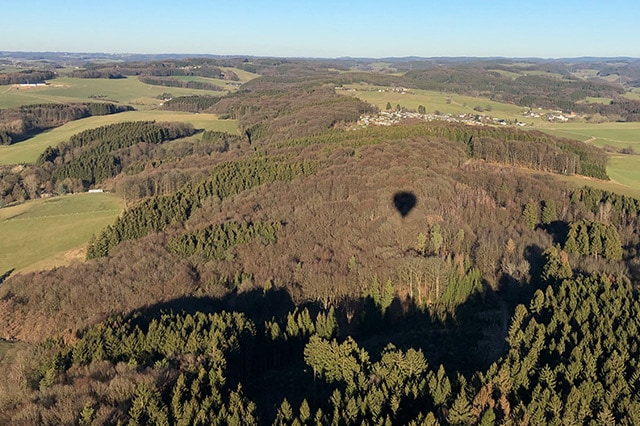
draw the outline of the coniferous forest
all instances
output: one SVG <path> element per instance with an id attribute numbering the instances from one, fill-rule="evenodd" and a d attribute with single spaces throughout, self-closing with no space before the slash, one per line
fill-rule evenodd
<path id="1" fill-rule="evenodd" d="M 0 275 L 0 336 L 9 349 L 1 353 L 0 420 L 2 424 L 107 424 L 445 425 L 640 424 L 640 200 L 590 186 L 577 186 L 559 177 L 578 176 L 607 181 L 607 153 L 595 145 L 510 126 L 473 125 L 440 121 L 408 121 L 392 126 L 355 126 L 361 116 L 378 112 L 375 106 L 335 90 L 350 77 L 379 84 L 387 80 L 466 91 L 491 91 L 504 83 L 499 74 L 465 66 L 448 70 L 424 66 L 399 76 L 363 72 L 339 74 L 335 63 L 259 59 L 232 63 L 230 59 L 202 61 L 196 75 L 236 80 L 223 66 L 262 74 L 226 96 L 176 97 L 162 109 L 211 113 L 238 120 L 238 134 L 198 129 L 183 123 L 143 121 L 118 123 L 87 130 L 45 150 L 29 169 L 38 180 L 37 188 L 20 200 L 22 177 L 8 170 L 1 176 L 0 196 L 9 203 L 39 197 L 42 192 L 78 192 L 99 184 L 127 201 L 123 214 L 88 241 L 86 260 L 50 270 Z M 502 97 L 515 103 L 533 102 L 550 90 L 575 101 L 575 93 L 615 93 L 623 89 L 611 83 L 565 81 L 552 86 L 532 77 L 500 91 Z M 84 78 L 112 78 L 115 71 L 160 83 L 175 75 L 189 75 L 190 61 L 165 65 L 155 62 L 85 67 L 75 73 Z M 93 105 L 58 107 L 39 105 L 2 114 L 44 117 L 40 129 L 80 115 L 120 112 L 120 108 Z"/>

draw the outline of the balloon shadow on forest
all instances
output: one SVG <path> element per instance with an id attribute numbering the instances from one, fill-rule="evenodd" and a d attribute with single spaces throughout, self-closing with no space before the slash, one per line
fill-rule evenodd
<path id="1" fill-rule="evenodd" d="M 417 197 L 411 192 L 403 191 L 395 193 L 393 199 L 393 203 L 396 209 L 400 214 L 403 218 L 407 216 L 416 205 L 417 203 Z"/>

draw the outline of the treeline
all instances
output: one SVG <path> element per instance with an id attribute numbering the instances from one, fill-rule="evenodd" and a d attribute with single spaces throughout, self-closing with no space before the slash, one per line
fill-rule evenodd
<path id="1" fill-rule="evenodd" d="M 640 201 L 639 199 L 588 186 L 572 191 L 571 198 L 572 203 L 582 202 L 588 210 L 599 217 L 603 220 L 611 221 L 619 226 L 623 226 L 631 224 L 635 224 L 640 213 Z"/>
<path id="2" fill-rule="evenodd" d="M 167 77 L 176 76 L 194 76 L 235 81 L 239 80 L 237 74 L 230 70 L 224 70 L 219 66 L 235 66 L 231 63 L 217 66 L 215 60 L 199 58 L 191 59 L 143 62 L 131 62 L 91 64 L 91 63 L 85 64 L 84 69 L 76 70 L 71 73 L 72 77 L 81 78 L 121 78 L 128 76 Z"/>
<path id="3" fill-rule="evenodd" d="M 39 83 L 56 78 L 57 74 L 53 71 L 39 70 L 27 70 L 23 71 L 10 73 L 0 73 L 0 85 L 22 84 Z"/>
<path id="4" fill-rule="evenodd" d="M 191 256 L 195 255 L 208 259 L 224 259 L 235 246 L 259 239 L 263 239 L 268 242 L 272 242 L 276 240 L 276 235 L 282 225 L 278 222 L 270 223 L 247 223 L 227 222 L 219 225 L 211 225 L 206 228 L 184 234 L 169 241 L 167 245 L 170 251 L 183 256 Z"/>
<path id="5" fill-rule="evenodd" d="M 623 99 L 616 99 L 618 100 L 613 100 L 608 104 L 595 103 L 581 104 L 577 110 L 585 112 L 594 113 L 609 117 L 618 121 L 635 122 L 640 121 L 640 101 Z"/>
<path id="6" fill-rule="evenodd" d="M 45 130 L 62 125 L 67 122 L 91 116 L 112 114 L 134 110 L 129 106 L 121 106 L 110 103 L 72 103 L 68 104 L 36 104 L 7 109 L 0 109 L 0 144 L 7 145 L 21 141 Z"/>
<path id="7" fill-rule="evenodd" d="M 169 77 L 142 76 L 138 77 L 140 81 L 146 84 L 169 87 L 174 87 L 215 91 L 223 91 L 224 89 L 217 85 L 209 82 L 197 81 L 185 81 L 176 79 Z"/>
<path id="8" fill-rule="evenodd" d="M 176 97 L 164 102 L 161 108 L 168 110 L 190 112 L 200 112 L 209 108 L 220 101 L 221 97 L 205 96 L 194 95 L 192 96 L 184 96 Z"/>
<path id="9" fill-rule="evenodd" d="M 60 144 L 54 148 L 48 147 L 41 155 L 37 161 L 38 166 L 47 163 L 58 164 L 53 173 L 53 180 L 60 181 L 67 179 L 78 179 L 86 187 L 114 176 L 120 172 L 122 165 L 117 151 L 124 149 L 139 143 L 158 144 L 166 141 L 193 135 L 196 131 L 191 125 L 180 123 L 129 122 L 123 122 L 87 130 L 71 137 L 69 141 Z"/>
<path id="10" fill-rule="evenodd" d="M 480 66 L 463 66 L 454 67 L 441 67 L 410 71 L 405 74 L 407 86 L 422 89 L 486 97 L 498 101 L 510 103 L 522 106 L 576 111 L 578 107 L 577 101 L 592 97 L 616 98 L 626 92 L 622 86 L 602 81 L 591 81 L 540 75 L 528 75 L 516 67 L 511 68 L 510 72 L 522 74 L 514 79 L 510 77 Z"/>
<path id="11" fill-rule="evenodd" d="M 226 198 L 256 186 L 275 181 L 288 181 L 297 176 L 313 174 L 317 171 L 318 163 L 311 161 L 305 161 L 294 163 L 286 163 L 267 158 L 258 158 L 251 160 L 223 163 L 214 167 L 210 178 L 198 184 L 190 185 L 172 195 L 150 198 L 127 210 L 111 225 L 104 229 L 89 246 L 87 253 L 89 259 L 108 255 L 112 249 L 122 241 L 140 238 L 152 232 L 162 231 L 171 224 L 185 222 L 200 203 L 208 197 Z"/>
<path id="12" fill-rule="evenodd" d="M 489 161 L 525 167 L 536 170 L 541 170 L 568 175 L 578 174 L 608 180 L 606 172 L 606 156 L 603 152 L 597 156 L 599 149 L 595 150 L 586 145 L 583 147 L 571 142 L 559 143 L 549 143 L 549 141 L 535 140 L 526 141 L 506 140 L 488 137 L 473 139 L 469 144 L 473 157 Z"/>

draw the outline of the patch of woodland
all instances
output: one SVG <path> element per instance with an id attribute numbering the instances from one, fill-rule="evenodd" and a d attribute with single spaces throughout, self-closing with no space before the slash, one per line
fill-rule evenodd
<path id="1" fill-rule="evenodd" d="M 0 85 L 25 84 L 33 84 L 42 83 L 46 80 L 54 79 L 58 76 L 56 72 L 49 70 L 37 70 L 25 70 L 17 72 L 7 73 L 0 73 Z"/>
<path id="2" fill-rule="evenodd" d="M 169 77 L 141 76 L 138 79 L 143 83 L 153 85 L 168 87 L 174 87 L 191 89 L 215 91 L 223 91 L 223 88 L 213 83 L 200 81 L 188 81 L 180 80 Z"/>
<path id="3" fill-rule="evenodd" d="M 92 116 L 113 114 L 133 110 L 131 106 L 121 106 L 109 103 L 71 103 L 67 104 L 35 104 L 6 109 L 0 109 L 0 144 L 8 145 L 22 141 L 44 131 L 64 124 L 71 121 Z"/>
<path id="4" fill-rule="evenodd" d="M 258 78 L 245 85 L 243 90 L 225 97 L 204 112 L 218 113 L 222 118 L 238 119 L 240 129 L 252 140 L 271 135 L 275 138 L 284 139 L 319 133 L 349 123 L 357 121 L 362 114 L 374 112 L 374 107 L 356 98 L 336 95 L 334 85 L 318 85 L 314 83 L 272 83 L 266 78 Z"/>
<path id="5" fill-rule="evenodd" d="M 391 343 L 375 350 L 370 341 L 338 337 L 343 329 L 336 311 L 304 307 L 262 321 L 245 307 L 287 302 L 278 290 L 268 288 L 236 295 L 219 304 L 205 298 L 180 299 L 174 306 L 184 303 L 199 306 L 196 312 L 166 310 L 167 303 L 126 315 L 118 314 L 84 331 L 72 342 L 49 341 L 24 354 L 18 372 L 24 387 L 19 387 L 14 374 L 1 387 L 3 421 L 47 424 L 82 422 L 193 422 L 196 418 L 225 423 L 268 424 L 315 421 L 323 423 L 354 419 L 367 422 L 381 418 L 404 424 L 523 422 L 545 423 L 557 415 L 567 422 L 593 422 L 612 423 L 637 420 L 637 404 L 632 393 L 637 381 L 637 314 L 637 292 L 626 280 L 599 275 L 574 275 L 552 251 L 545 252 L 544 288 L 536 290 L 524 304 L 516 304 L 509 327 L 499 305 L 484 292 L 459 307 L 454 318 L 440 319 L 420 310 L 398 322 L 396 336 L 403 335 L 412 342 L 409 348 Z M 507 346 L 498 352 L 505 355 L 466 375 L 433 359 L 429 349 L 415 348 L 427 339 L 450 359 L 491 349 L 469 331 L 482 322 L 485 338 L 491 323 Z M 369 295 L 366 315 L 370 323 L 388 324 L 397 300 L 382 292 Z M 375 333 L 383 342 L 390 337 L 386 325 Z M 482 305 L 494 310 L 493 314 L 476 315 Z M 239 310 L 227 311 L 223 306 L 234 306 Z"/>
<path id="6" fill-rule="evenodd" d="M 197 113 L 206 110 L 221 100 L 221 98 L 207 95 L 192 95 L 190 96 L 182 96 L 169 99 L 162 104 L 161 109 L 176 111 L 193 112 Z"/>
<path id="7" fill-rule="evenodd" d="M 43 194 L 62 194 L 72 192 L 81 192 L 94 185 L 103 182 L 149 157 L 152 147 L 167 141 L 184 138 L 194 134 L 195 130 L 192 125 L 180 123 L 129 122 L 123 122 L 88 130 L 75 135 L 55 147 L 47 147 L 34 165 L 0 167 L 0 199 L 4 205 L 37 198 Z"/>
<path id="8" fill-rule="evenodd" d="M 405 77 L 412 87 L 423 89 L 486 97 L 493 100 L 510 103 L 522 106 L 556 109 L 567 111 L 579 111 L 581 107 L 575 102 L 591 97 L 617 98 L 625 93 L 625 89 L 620 85 L 603 81 L 581 80 L 566 76 L 562 78 L 551 76 L 527 74 L 525 70 L 521 75 L 513 79 L 498 72 L 474 66 L 462 67 L 448 67 L 411 71 L 407 72 Z"/>

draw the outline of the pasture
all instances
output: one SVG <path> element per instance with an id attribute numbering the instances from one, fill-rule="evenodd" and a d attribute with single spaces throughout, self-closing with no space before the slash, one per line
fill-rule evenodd
<path id="1" fill-rule="evenodd" d="M 120 79 L 87 79 L 67 77 L 60 77 L 49 81 L 49 86 L 25 88 L 14 85 L 0 86 L 0 108 L 10 108 L 28 104 L 45 103 L 60 103 L 98 101 L 119 103 L 133 105 L 137 109 L 155 109 L 163 102 L 158 97 L 164 93 L 170 93 L 174 96 L 203 95 L 223 95 L 238 89 L 228 81 L 223 80 L 199 77 L 179 77 L 179 79 L 208 82 L 221 86 L 225 91 L 212 91 L 150 85 L 142 83 L 135 75 Z M 221 68 L 236 73 L 240 79 L 239 83 L 244 83 L 260 75 L 233 68 Z"/>
<path id="2" fill-rule="evenodd" d="M 174 96 L 199 95 L 207 94 L 214 95 L 223 95 L 227 92 L 221 92 L 150 85 L 142 83 L 137 77 L 129 77 L 121 79 L 87 79 L 62 77 L 50 81 L 48 86 L 44 87 L 25 88 L 13 86 L 0 86 L 0 108 L 9 108 L 27 104 L 46 103 L 62 103 L 95 101 L 119 103 L 132 105 L 137 109 L 150 109 L 157 108 L 163 101 L 157 97 L 165 93 L 170 93 Z"/>
<path id="3" fill-rule="evenodd" d="M 92 235 L 97 233 L 106 226 L 112 223 L 122 210 L 123 202 L 113 194 L 103 193 L 92 194 L 84 193 L 34 200 L 18 205 L 0 209 L 0 254 L 0 274 L 11 269 L 22 271 L 45 269 L 68 264 L 73 261 L 84 259 L 86 246 Z"/>
<path id="4" fill-rule="evenodd" d="M 629 148 L 633 148 L 640 153 L 640 123 L 633 123 L 609 122 L 607 123 L 575 123 L 549 124 L 538 129 L 553 135 L 586 141 L 601 147 L 610 146 L 618 149 Z"/>
<path id="5" fill-rule="evenodd" d="M 119 122 L 148 120 L 185 122 L 190 123 L 197 129 L 222 131 L 230 133 L 237 133 L 237 122 L 233 120 L 220 120 L 215 114 L 197 114 L 181 112 L 154 110 L 146 111 L 133 111 L 104 116 L 96 116 L 70 122 L 62 126 L 40 134 L 27 140 L 8 146 L 0 146 L 0 164 L 34 163 L 47 146 L 55 146 L 61 142 L 68 140 L 71 136 L 85 130 Z"/>
<path id="6" fill-rule="evenodd" d="M 553 135 L 575 139 L 603 147 L 611 147 L 615 149 L 630 149 L 640 154 L 640 123 L 616 123 L 611 122 L 598 124 L 586 123 L 573 123 L 555 124 L 551 127 L 543 126 L 538 129 Z M 611 179 L 611 182 L 589 182 L 585 184 L 640 198 L 640 155 L 634 155 L 611 153 L 607 166 L 607 172 Z"/>

